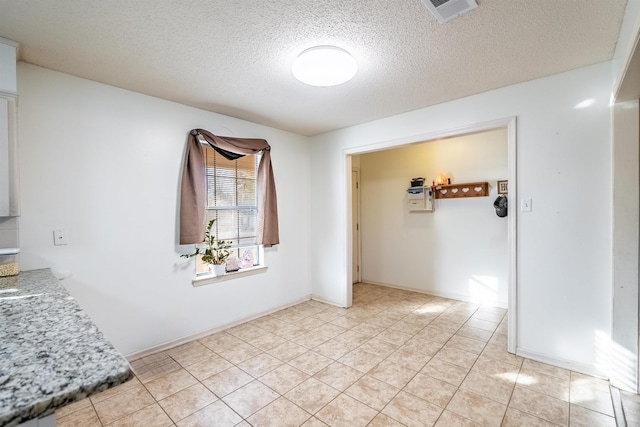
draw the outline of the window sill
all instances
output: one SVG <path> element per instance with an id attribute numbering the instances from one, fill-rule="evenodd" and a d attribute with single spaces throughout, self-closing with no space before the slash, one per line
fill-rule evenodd
<path id="1" fill-rule="evenodd" d="M 228 272 L 221 276 L 215 276 L 212 274 L 204 274 L 197 276 L 192 280 L 192 284 L 194 287 L 201 286 L 209 284 L 233 279 L 241 277 L 248 276 L 265 272 L 268 267 L 266 266 L 254 266 L 256 267 L 247 268 L 234 272 Z"/>

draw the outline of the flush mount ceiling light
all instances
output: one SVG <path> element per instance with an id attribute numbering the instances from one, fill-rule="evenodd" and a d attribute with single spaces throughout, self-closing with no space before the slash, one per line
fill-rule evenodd
<path id="1" fill-rule="evenodd" d="M 357 64 L 353 57 L 345 50 L 334 46 L 316 46 L 308 49 L 302 52 L 293 63 L 292 70 L 294 76 L 300 81 L 307 84 L 315 86 L 334 86 L 344 83 L 353 78 L 357 71 Z"/>

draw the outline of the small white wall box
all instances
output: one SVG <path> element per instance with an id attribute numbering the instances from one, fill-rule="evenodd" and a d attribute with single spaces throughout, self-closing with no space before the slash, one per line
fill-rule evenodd
<path id="1" fill-rule="evenodd" d="M 418 186 L 414 187 L 411 187 L 407 190 L 409 211 L 412 212 L 431 212 L 434 210 L 434 206 L 433 202 L 434 196 L 433 188 L 429 186 Z"/>

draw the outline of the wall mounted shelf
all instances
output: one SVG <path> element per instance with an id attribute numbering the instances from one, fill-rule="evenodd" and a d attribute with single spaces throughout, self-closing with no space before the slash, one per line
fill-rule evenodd
<path id="1" fill-rule="evenodd" d="M 468 183 L 444 185 L 436 185 L 435 190 L 435 197 L 439 199 L 450 198 L 482 197 L 489 196 L 489 187 L 488 182 L 471 182 L 473 183 Z"/>

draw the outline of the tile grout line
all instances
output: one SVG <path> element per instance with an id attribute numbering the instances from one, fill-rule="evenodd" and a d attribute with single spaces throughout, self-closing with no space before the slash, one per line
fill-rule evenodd
<path id="1" fill-rule="evenodd" d="M 451 338 L 457 334 L 457 333 L 468 321 L 477 311 L 480 308 L 478 308 L 470 315 L 468 316 L 466 321 L 456 329 L 448 340 L 444 342 L 441 348 L 445 346 L 451 339 Z M 428 326 L 434 321 L 440 317 L 444 312 L 443 312 L 431 321 L 417 332 L 412 334 L 410 338 L 414 338 L 417 334 L 423 330 Z M 350 387 L 357 382 L 357 379 L 354 383 L 350 384 L 348 388 L 343 391 L 342 391 L 333 399 L 329 402 L 323 406 L 323 408 L 329 404 L 334 400 L 338 398 L 341 394 L 346 394 L 346 390 Z M 407 382 L 404 387 L 400 388 L 396 394 L 395 393 L 394 397 L 398 395 L 406 386 L 407 383 L 408 385 L 411 381 L 413 379 L 420 373 L 419 369 L 414 376 L 408 381 Z M 391 332 L 395 331 L 390 329 L 390 327 L 386 327 L 386 328 L 377 334 L 369 338 L 370 339 L 376 338 L 384 332 L 391 330 Z M 370 406 L 363 402 L 359 402 L 363 404 L 364 404 L 379 413 L 381 413 L 384 408 L 381 410 L 376 410 L 375 408 L 371 408 Z M 246 343 L 249 345 L 253 345 L 251 343 L 245 340 L 240 337 L 236 336 L 237 338 L 241 339 Z M 383 361 L 387 360 L 393 353 L 392 351 L 392 353 L 388 355 L 384 358 L 381 360 Z M 365 343 L 361 344 L 357 347 L 350 351 L 353 351 L 357 349 L 362 347 Z M 411 312 L 400 319 L 397 321 L 403 320 L 411 314 Z M 306 347 L 308 352 L 309 351 L 314 351 L 312 350 L 318 346 L 314 346 L 316 347 L 310 348 Z M 339 359 L 332 359 L 334 363 L 338 362 L 339 364 Z M 351 330 L 357 326 L 353 326 L 353 327 L 347 329 L 347 330 Z M 484 343 L 483 350 L 488 342 L 488 341 Z M 315 413 L 317 413 L 323 409 L 321 408 Z M 374 314 L 380 314 L 381 311 L 378 312 Z M 367 322 L 365 321 L 363 322 L 359 322 L 359 324 Z M 422 366 L 424 367 L 428 362 L 424 362 L 426 363 Z M 361 376 L 363 376 L 367 375 L 367 373 L 365 373 Z M 447 407 L 443 408 L 443 413 L 446 408 Z M 314 315 L 309 315 L 311 316 L 307 316 L 307 317 L 311 317 Z M 256 325 L 259 329 L 263 329 Z M 317 329 L 321 327 L 320 325 L 319 327 L 313 329 Z M 255 379 L 259 381 L 259 378 L 255 378 Z M 495 332 L 495 330 L 492 334 L 492 337 Z M 288 340 L 289 342 L 293 342 L 294 341 Z M 329 322 L 325 322 L 325 324 L 327 323 L 331 323 Z M 298 335 L 303 335 L 303 333 L 302 333 Z M 284 394 L 280 396 L 284 397 Z M 313 417 L 316 414 L 312 414 Z M 463 351 L 465 350 L 461 349 L 459 349 Z M 265 352 L 267 351 L 263 350 L 261 350 Z M 470 338 L 468 339 L 472 339 L 474 338 Z M 432 355 L 432 357 L 430 359 L 434 357 Z M 385 406 L 385 407 L 389 404 L 385 405 Z M 282 361 L 285 363 L 287 362 Z M 343 316 L 346 317 L 348 316 Z M 498 324 L 499 326 L 499 321 Z M 395 343 L 390 343 L 393 344 Z M 456 348 L 458 347 L 453 347 Z M 475 366 L 475 361 L 474 364 Z M 313 377 L 315 376 L 310 376 Z"/>
<path id="2" fill-rule="evenodd" d="M 311 419 L 320 419 L 315 416 L 326 407 L 332 403 L 342 395 L 352 399 L 372 410 L 377 414 L 366 424 L 371 424 L 378 416 L 383 415 L 400 423 L 404 422 L 382 412 L 398 397 L 402 391 L 408 394 L 432 405 L 439 406 L 431 401 L 416 395 L 406 390 L 407 386 L 412 383 L 431 361 L 448 345 L 450 349 L 459 352 L 473 353 L 475 358 L 469 368 L 465 366 L 461 366 L 446 359 L 436 359 L 466 371 L 457 386 L 446 381 L 445 383 L 455 386 L 455 390 L 452 395 L 435 420 L 434 425 L 442 418 L 444 413 L 450 405 L 453 398 L 460 390 L 467 390 L 461 388 L 470 375 L 472 370 L 477 366 L 480 358 L 484 353 L 490 343 L 494 346 L 502 346 L 504 345 L 491 341 L 500 335 L 500 330 L 504 322 L 505 314 L 501 315 L 500 321 L 496 322 L 489 320 L 478 318 L 476 319 L 496 324 L 488 338 L 486 340 L 470 336 L 459 334 L 465 326 L 486 331 L 489 331 L 483 327 L 474 326 L 468 323 L 478 314 L 481 313 L 482 305 L 479 305 L 467 315 L 464 304 L 471 304 L 463 302 L 459 307 L 463 309 L 459 313 L 455 309 L 457 302 L 445 306 L 443 310 L 425 324 L 418 323 L 413 326 L 421 326 L 420 329 L 411 328 L 416 332 L 406 332 L 410 337 L 403 341 L 389 341 L 384 334 L 389 335 L 392 339 L 394 333 L 405 332 L 402 328 L 393 328 L 401 322 L 411 323 L 409 318 L 416 313 L 419 308 L 432 303 L 437 304 L 442 302 L 438 301 L 427 300 L 417 307 L 410 303 L 406 306 L 412 308 L 402 308 L 409 302 L 406 295 L 401 294 L 396 298 L 383 304 L 383 300 L 387 294 L 380 293 L 376 298 L 363 298 L 359 301 L 354 301 L 354 305 L 363 309 L 351 312 L 355 316 L 348 316 L 348 309 L 333 313 L 336 317 L 331 314 L 327 314 L 322 318 L 316 317 L 325 312 L 330 313 L 329 309 L 324 309 L 315 311 L 312 309 L 306 310 L 310 306 L 300 308 L 300 310 L 290 310 L 294 307 L 300 306 L 301 304 L 290 307 L 280 311 L 289 310 L 288 312 L 276 317 L 268 315 L 258 319 L 263 319 L 268 318 L 294 326 L 298 323 L 308 319 L 315 319 L 322 324 L 311 327 L 314 322 L 307 322 L 309 329 L 303 326 L 304 332 L 299 331 L 291 335 L 281 335 L 271 331 L 263 327 L 258 323 L 247 322 L 230 329 L 238 328 L 243 325 L 247 325 L 245 330 L 238 329 L 233 332 L 224 331 L 220 331 L 213 335 L 224 333 L 244 344 L 252 347 L 256 349 L 258 353 L 248 358 L 237 363 L 234 363 L 228 360 L 214 349 L 201 342 L 197 339 L 190 342 L 197 342 L 213 354 L 231 364 L 231 366 L 220 372 L 223 372 L 232 367 L 240 370 L 251 377 L 251 382 L 256 381 L 274 392 L 277 397 L 272 401 L 261 407 L 245 418 L 234 409 L 225 403 L 224 399 L 202 383 L 211 376 L 201 380 L 195 377 L 196 384 L 200 384 L 210 392 L 228 408 L 243 421 L 250 424 L 248 419 L 264 409 L 281 398 L 310 415 L 305 422 L 307 422 Z M 448 336 L 444 342 L 433 341 L 433 343 L 439 347 L 435 353 L 427 358 L 425 362 L 419 361 L 419 369 L 407 368 L 414 373 L 406 380 L 401 387 L 397 387 L 397 391 L 389 398 L 385 398 L 386 402 L 383 407 L 379 410 L 360 400 L 359 398 L 351 396 L 347 391 L 371 372 L 372 369 L 384 362 L 395 363 L 389 359 L 401 348 L 409 342 L 417 338 L 424 330 L 430 327 L 437 332 Z M 359 372 L 360 376 L 354 381 L 350 383 L 342 390 L 338 390 L 337 395 L 327 402 L 313 413 L 300 406 L 285 396 L 289 392 L 297 387 L 304 382 L 312 378 L 334 389 L 334 387 L 316 376 L 319 372 L 336 363 L 339 363 Z M 274 390 L 260 379 L 282 366 L 288 366 L 297 369 L 299 369 L 289 363 L 301 355 L 284 360 L 283 356 L 275 356 L 269 352 L 280 345 L 290 344 L 303 348 L 304 352 L 300 355 L 312 352 L 322 356 L 331 361 L 328 365 L 311 375 L 305 371 L 301 371 L 308 378 L 282 393 Z M 363 336 L 362 341 L 352 348 L 348 346 L 349 350 L 337 357 L 332 356 L 328 357 L 316 351 L 318 347 L 334 339 L 339 336 L 351 332 L 353 332 Z M 241 368 L 239 365 L 251 359 L 262 355 L 266 355 L 277 360 L 281 364 L 276 367 L 264 372 L 259 376 L 255 376 Z M 340 361 L 343 357 L 357 350 L 360 350 L 376 358 L 375 366 L 364 372 L 359 369 Z M 331 337 L 324 335 L 325 340 L 318 344 L 314 344 L 312 339 L 308 344 L 302 345 L 293 340 L 306 334 L 310 334 L 328 326 L 335 326 L 343 329 L 335 335 L 332 333 Z M 505 406 L 505 411 L 502 415 L 501 422 L 505 421 L 518 381 L 523 365 L 521 361 L 517 368 L 517 374 L 513 384 L 506 404 L 488 397 L 487 399 Z M 273 347 L 269 347 L 257 346 L 251 343 L 262 336 L 267 334 L 274 335 L 275 337 L 282 338 L 284 342 Z M 394 349 L 390 352 L 370 353 L 363 347 L 373 339 L 380 340 L 377 342 L 388 344 Z M 384 327 L 373 335 L 367 333 L 362 333 L 353 329 L 364 324 L 368 324 L 373 326 Z M 154 404 L 158 404 L 168 418 L 173 421 L 167 412 L 157 399 L 152 395 L 147 385 L 138 380 L 146 392 L 150 394 L 154 401 L 154 403 L 143 408 L 138 409 L 135 413 L 147 408 Z M 571 385 L 573 377 L 569 369 L 569 388 L 568 401 L 569 408 L 567 421 L 570 426 L 571 420 Z M 193 364 L 184 366 L 179 362 L 177 358 L 164 352 L 158 352 L 165 355 L 179 366 L 183 370 L 193 376 L 187 368 Z M 370 320 L 389 316 L 389 323 L 385 321 L 378 324 L 369 322 Z M 90 400 L 91 406 L 97 418 L 100 425 L 104 426 L 92 400 Z M 481 348 L 476 355 L 475 345 L 463 340 L 471 340 L 482 344 Z M 551 398 L 558 399 L 551 395 L 536 389 L 529 389 L 534 392 Z M 213 402 L 185 416 L 181 421 L 201 410 L 214 403 Z M 248 328 L 256 328 L 257 334 L 256 338 L 251 338 L 251 332 Z M 498 356 L 502 354 L 495 353 L 496 358 L 487 356 L 485 357 L 492 361 L 499 362 Z M 396 388 L 396 387 L 384 380 L 380 380 L 373 376 L 371 377 L 391 387 Z M 432 325 L 439 320 L 442 322 L 448 322 L 443 325 L 445 329 L 440 329 L 440 325 Z M 241 385 L 228 392 L 225 396 L 235 392 L 246 385 Z M 459 341 L 459 345 L 452 341 L 456 336 L 465 339 Z M 469 351 L 463 347 L 468 343 L 475 351 Z M 452 411 L 457 416 L 475 422 L 475 421 Z M 492 312 L 487 312 L 488 318 L 499 313 Z M 173 395 L 182 391 L 188 387 L 174 392 L 165 398 Z M 111 422 L 113 423 L 132 414 L 128 414 Z M 539 419 L 544 419 L 527 412 L 527 415 L 533 416 Z M 442 380 L 426 374 L 429 377 L 438 381 Z M 594 412 L 603 413 L 584 407 L 584 409 Z M 364 309 L 363 307 L 372 306 L 371 310 Z M 462 323 L 458 323 L 461 318 L 465 319 Z M 341 318 L 345 318 L 345 321 L 337 321 Z M 425 342 L 432 342 L 426 337 Z M 480 323 L 484 326 L 489 326 L 489 324 Z M 481 375 L 486 375 L 481 372 L 475 371 Z M 545 372 L 540 372 L 540 374 L 549 375 Z M 342 326 L 349 323 L 350 327 Z M 506 362 L 500 362 L 508 365 L 510 363 Z M 163 374 L 158 377 L 161 377 L 169 374 Z M 331 318 L 330 321 L 322 320 Z M 449 321 L 449 315 L 453 320 Z M 456 326 L 455 330 L 450 326 Z M 379 338 L 382 334 L 385 338 Z M 464 355 L 460 361 L 464 361 Z M 184 343 L 181 345 L 186 345 L 190 343 Z M 449 326 L 448 330 L 445 330 L 447 326 Z M 357 341 L 348 341 L 355 343 Z M 485 335 L 476 335 L 479 336 L 487 336 Z"/>
<path id="3" fill-rule="evenodd" d="M 143 383 L 138 377 L 138 380 L 149 394 L 153 398 L 155 402 L 165 414 L 175 427 L 176 424 L 177 426 L 177 424 L 173 419 L 166 411 L 164 408 L 151 392 L 148 388 L 145 383 Z M 175 362 L 184 369 L 180 363 L 171 356 L 167 354 L 168 357 Z M 152 406 L 151 404 L 147 407 Z M 135 412 L 138 412 L 143 409 L 139 409 L 141 410 Z"/>
<path id="4" fill-rule="evenodd" d="M 337 399 L 343 394 L 351 398 L 353 398 L 357 401 L 366 406 L 377 412 L 377 414 L 381 414 L 384 409 L 389 404 L 387 403 L 381 410 L 377 410 L 377 409 L 372 407 L 366 403 L 361 401 L 358 399 L 351 396 L 346 393 L 347 390 L 356 383 L 359 379 L 352 383 L 343 390 L 339 392 L 336 396 L 312 414 L 311 413 L 311 417 L 313 417 L 323 409 Z M 384 332 L 389 330 L 391 328 L 387 327 L 375 335 L 368 338 L 371 339 L 377 337 Z M 356 347 L 352 350 L 346 353 L 345 355 L 360 348 L 365 344 L 363 343 Z M 342 363 L 338 360 L 344 356 L 344 355 L 337 359 L 332 359 L 332 364 L 335 363 Z M 403 388 L 399 388 L 397 393 L 394 394 L 394 398 L 401 392 L 404 387 Z M 377 364 L 376 365 L 376 366 L 383 361 L 384 361 L 388 359 L 392 353 L 391 354 L 382 359 L 382 361 Z M 346 331 L 353 330 L 353 328 L 357 327 L 357 325 L 350 328 L 344 328 L 348 330 Z M 313 351 L 313 349 L 319 346 L 319 345 L 312 348 L 311 349 L 307 348 L 307 351 Z M 327 385 L 327 386 L 331 387 L 333 387 L 329 384 L 324 383 L 321 379 L 317 379 L 320 381 Z M 415 375 L 412 378 L 412 379 L 416 377 L 420 371 L 417 371 Z M 367 373 L 368 372 L 364 372 L 360 378 L 364 377 Z M 375 313 L 374 315 L 376 315 L 380 314 L 383 310 Z M 359 322 L 358 325 L 367 322 L 365 321 L 361 322 Z M 310 378 L 315 378 L 315 374 L 310 376 Z M 400 319 L 405 319 L 408 315 L 405 316 Z M 414 336 L 418 334 L 416 333 L 412 335 L 412 339 Z M 330 322 L 325 322 L 325 324 L 332 323 Z M 318 328 L 313 328 L 317 329 L 321 327 L 320 325 Z M 410 380 L 406 383 L 408 384 L 411 380 Z M 286 398 L 283 394 L 282 397 Z M 290 402 L 294 404 L 296 403 L 292 402 Z M 346 317 L 348 316 L 344 316 L 342 317 Z M 392 399 L 390 401 L 394 399 L 392 397 Z M 423 327 L 421 330 L 424 329 Z M 330 365 L 327 366 L 331 366 L 331 363 Z M 374 316 L 369 316 L 372 317 Z M 331 339 L 327 340 L 328 341 Z M 289 341 L 292 342 L 294 341 Z M 347 366 L 349 365 L 344 365 Z"/>
<path id="5" fill-rule="evenodd" d="M 622 402 L 620 390 L 616 387 L 610 386 L 610 391 L 612 402 L 614 417 L 617 427 L 627 427 L 626 418 Z"/>
<path id="6" fill-rule="evenodd" d="M 224 401 L 222 396 L 218 396 L 215 392 L 207 388 L 203 383 L 201 382 L 211 377 L 208 377 L 202 380 L 199 379 L 194 376 L 194 377 L 197 381 L 198 384 L 200 384 L 212 393 L 217 399 L 217 400 L 199 409 L 200 410 L 201 410 L 213 404 L 217 401 L 220 401 L 227 407 L 237 415 L 244 421 L 246 421 L 245 418 L 240 415 L 236 410 L 231 407 Z M 173 357 L 169 355 L 169 357 L 173 359 L 180 367 L 188 372 L 193 376 L 186 366 L 184 366 Z M 196 412 L 189 414 L 177 422 L 174 422 L 174 425 L 177 425 L 178 422 L 182 421 L 195 413 Z M 230 363 L 231 363 L 233 367 L 240 369 L 237 365 L 230 362 L 231 361 L 226 361 Z M 210 349 L 212 352 L 225 360 L 222 356 L 218 355 L 215 351 Z M 199 362 L 195 362 L 195 363 L 187 366 L 190 366 Z M 169 415 L 169 417 L 173 422 L 173 420 Z M 226 395 L 233 393 L 231 392 Z M 208 348 L 207 346 L 204 347 Z M 249 375 L 251 374 L 246 373 Z M 174 393 L 175 394 L 178 392 Z M 158 403 L 159 405 L 159 400 Z"/>
<path id="7" fill-rule="evenodd" d="M 498 324 L 492 333 L 491 336 L 484 345 L 481 352 L 477 355 L 476 359 L 473 364 L 469 369 L 460 383 L 451 399 L 453 399 L 453 398 L 457 392 L 461 389 L 461 387 L 473 368 L 476 364 L 480 356 L 488 344 L 495 333 L 501 322 L 498 322 Z M 445 345 L 453 338 L 468 321 L 472 316 L 473 318 L 473 313 L 464 324 L 458 328 L 454 334 L 445 343 Z M 442 415 L 451 402 L 449 401 L 438 418 L 439 419 Z M 458 415 L 465 419 L 470 420 L 468 421 L 474 422 L 476 422 L 466 417 L 456 413 L 456 415 Z M 476 313 L 479 308 L 474 311 L 474 315 Z M 504 416 L 503 414 L 503 418 L 502 422 L 504 420 Z M 508 403 L 507 405 L 507 410 L 508 408 Z M 504 315 L 501 317 L 504 318 Z M 505 409 L 505 413 L 506 415 L 506 411 Z M 436 422 L 437 424 L 437 419 Z"/>
<path id="8" fill-rule="evenodd" d="M 101 427 L 104 427 L 104 423 L 102 422 L 93 402 L 89 396 L 89 402 L 91 406 L 91 407 L 96 415 L 96 417 Z"/>

